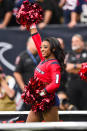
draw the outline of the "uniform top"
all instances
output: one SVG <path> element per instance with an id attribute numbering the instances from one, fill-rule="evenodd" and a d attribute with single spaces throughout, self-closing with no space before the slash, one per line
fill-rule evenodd
<path id="1" fill-rule="evenodd" d="M 60 66 L 57 60 L 55 59 L 51 59 L 45 60 L 43 56 L 42 58 L 42 54 L 40 50 L 41 42 L 41 38 L 39 34 L 40 33 L 35 33 L 37 34 L 32 35 L 32 37 L 34 41 L 38 51 L 38 53 L 41 59 L 41 61 L 37 67 L 36 68 L 34 74 L 34 76 L 38 78 L 42 81 L 49 84 L 46 85 L 46 88 L 45 88 L 48 93 L 53 93 L 59 88 L 60 82 L 61 72 L 60 74 L 61 70 Z"/>

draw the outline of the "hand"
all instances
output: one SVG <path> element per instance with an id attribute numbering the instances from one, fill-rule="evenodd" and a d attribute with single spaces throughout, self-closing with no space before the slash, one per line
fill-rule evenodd
<path id="1" fill-rule="evenodd" d="M 18 28 L 22 31 L 27 30 L 25 29 L 27 28 L 22 25 Z"/>
<path id="2" fill-rule="evenodd" d="M 67 63 L 66 66 L 66 70 L 67 72 L 72 70 L 74 68 L 74 64 L 70 63 Z"/>
<path id="3" fill-rule="evenodd" d="M 1 80 L 1 86 L 4 88 L 7 84 L 6 80 L 3 78 Z"/>
<path id="4" fill-rule="evenodd" d="M 68 26 L 69 28 L 73 28 L 77 23 L 74 21 L 73 21 L 69 23 Z"/>
<path id="5" fill-rule="evenodd" d="M 82 66 L 82 64 L 76 64 L 78 69 L 80 69 Z"/>
<path id="6" fill-rule="evenodd" d="M 2 29 L 6 27 L 4 24 L 0 24 L 0 29 Z"/>
<path id="7" fill-rule="evenodd" d="M 46 27 L 47 24 L 43 22 L 38 24 L 38 28 L 43 29 L 45 27 Z"/>

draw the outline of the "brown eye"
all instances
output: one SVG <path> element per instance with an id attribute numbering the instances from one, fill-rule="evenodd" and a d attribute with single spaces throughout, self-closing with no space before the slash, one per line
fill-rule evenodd
<path id="1" fill-rule="evenodd" d="M 46 46 L 44 46 L 44 48 L 49 48 Z"/>

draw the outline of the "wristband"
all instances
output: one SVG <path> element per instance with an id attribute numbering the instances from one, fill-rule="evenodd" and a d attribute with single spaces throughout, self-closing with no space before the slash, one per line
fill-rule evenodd
<path id="1" fill-rule="evenodd" d="M 36 24 L 35 23 L 31 25 L 30 28 L 31 29 L 32 29 L 36 28 Z"/>

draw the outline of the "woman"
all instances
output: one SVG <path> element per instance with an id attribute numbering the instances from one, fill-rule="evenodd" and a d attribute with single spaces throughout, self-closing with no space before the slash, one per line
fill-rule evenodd
<path id="1" fill-rule="evenodd" d="M 35 24 L 30 27 L 30 34 L 31 34 L 38 51 L 38 53 L 40 57 L 41 61 L 39 65 L 36 67 L 35 71 L 34 76 L 38 78 L 45 83 L 49 83 L 46 86 L 45 90 L 44 88 L 43 90 L 40 94 L 40 96 L 42 96 L 46 94 L 47 93 L 52 93 L 57 92 L 55 91 L 59 88 L 60 82 L 61 72 L 64 68 L 64 53 L 61 47 L 60 48 L 60 44 L 59 42 L 56 38 L 52 37 L 51 38 L 47 38 L 42 42 L 41 43 L 41 38 L 38 32 Z M 31 110 L 28 115 L 26 122 L 37 122 L 44 121 L 48 122 L 57 121 L 59 120 L 58 111 L 59 100 L 57 96 L 55 94 L 55 103 L 51 108 L 51 109 L 46 112 L 42 112 L 42 113 L 39 112 L 35 113 Z"/>

